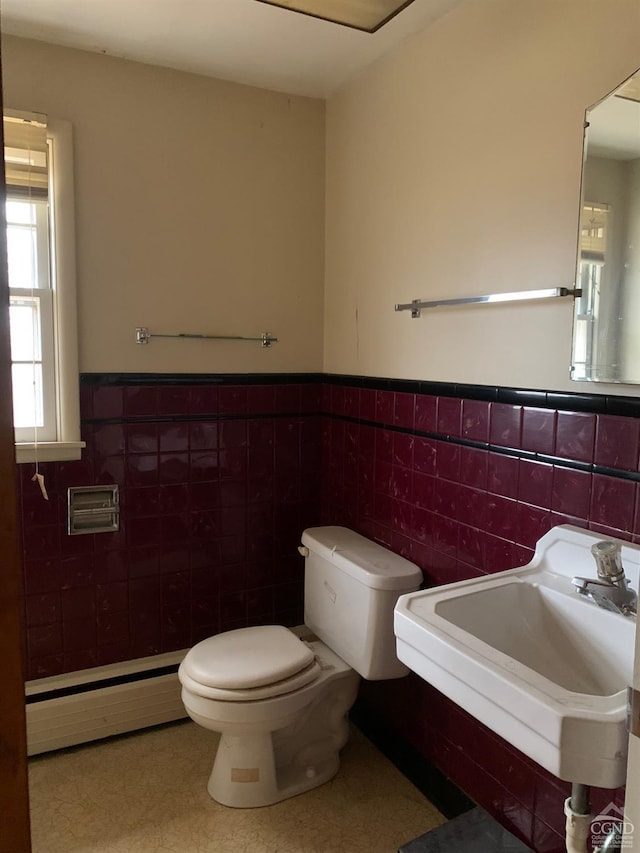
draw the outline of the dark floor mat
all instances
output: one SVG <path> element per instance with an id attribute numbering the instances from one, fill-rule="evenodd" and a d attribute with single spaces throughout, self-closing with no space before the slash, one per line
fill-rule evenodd
<path id="1" fill-rule="evenodd" d="M 506 830 L 482 809 L 476 807 L 439 827 L 402 846 L 397 853 L 532 853 L 531 849 L 525 845 Z"/>

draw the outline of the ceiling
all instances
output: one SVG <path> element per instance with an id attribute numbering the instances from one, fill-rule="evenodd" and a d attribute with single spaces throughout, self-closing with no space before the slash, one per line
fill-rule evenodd
<path id="1" fill-rule="evenodd" d="M 2 0 L 1 32 L 182 70 L 289 93 L 325 98 L 405 39 L 418 32 L 465 0 L 415 0 L 374 34 L 370 34 L 254 0 Z"/>

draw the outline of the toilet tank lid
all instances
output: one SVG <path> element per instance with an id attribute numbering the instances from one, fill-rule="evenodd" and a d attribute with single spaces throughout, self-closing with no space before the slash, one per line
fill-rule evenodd
<path id="1" fill-rule="evenodd" d="M 331 562 L 338 568 L 356 579 L 367 587 L 384 590 L 412 591 L 418 588 L 423 578 L 421 570 L 413 563 L 354 531 L 340 526 L 325 526 L 306 529 L 302 535 L 302 543 L 312 552 Z"/>

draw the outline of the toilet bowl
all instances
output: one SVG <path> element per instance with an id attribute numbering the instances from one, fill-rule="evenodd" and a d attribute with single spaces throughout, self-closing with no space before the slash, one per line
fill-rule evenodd
<path id="1" fill-rule="evenodd" d="M 272 804 L 321 784 L 335 775 L 339 766 L 339 752 L 348 739 L 347 713 L 356 699 L 359 676 L 321 641 L 303 642 L 289 630 L 280 626 L 265 626 L 234 631 L 204 641 L 190 651 L 216 655 L 216 640 L 223 640 L 229 663 L 234 659 L 233 646 L 237 642 L 237 654 L 246 653 L 245 645 L 248 640 L 260 651 L 277 646 L 282 654 L 290 653 L 292 659 L 310 656 L 311 661 L 297 673 L 269 684 L 228 689 L 199 683 L 190 674 L 193 670 L 186 658 L 181 665 L 179 675 L 182 685 L 182 699 L 189 716 L 203 727 L 222 733 L 207 789 L 214 800 L 230 807 L 254 807 Z"/>
<path id="2" fill-rule="evenodd" d="M 334 776 L 339 767 L 339 752 L 348 739 L 348 713 L 356 698 L 360 676 L 375 679 L 403 677 L 409 671 L 396 658 L 392 611 L 399 594 L 416 590 L 423 575 L 414 564 L 344 527 L 326 527 L 307 530 L 302 537 L 305 560 L 305 624 L 318 636 L 305 642 L 286 627 L 270 625 L 237 629 L 201 641 L 188 652 L 179 668 L 183 702 L 190 717 L 204 727 L 222 734 L 208 785 L 209 795 L 223 805 L 242 808 L 270 805 L 320 785 Z"/>

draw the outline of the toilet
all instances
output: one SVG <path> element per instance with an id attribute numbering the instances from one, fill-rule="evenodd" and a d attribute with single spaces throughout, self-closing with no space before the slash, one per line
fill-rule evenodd
<path id="1" fill-rule="evenodd" d="M 179 668 L 183 704 L 189 716 L 197 723 L 221 735 L 207 790 L 213 799 L 226 806 L 242 808 L 270 805 L 315 787 L 333 778 L 339 767 L 339 752 L 348 739 L 347 715 L 356 698 L 360 677 L 370 680 L 394 679 L 405 676 L 409 670 L 396 658 L 392 611 L 399 595 L 419 589 L 423 574 L 416 565 L 347 528 L 334 526 L 305 529 L 300 550 L 305 558 L 305 623 L 310 639 L 301 639 L 286 627 L 270 625 L 232 630 L 201 641 L 188 652 Z"/>

